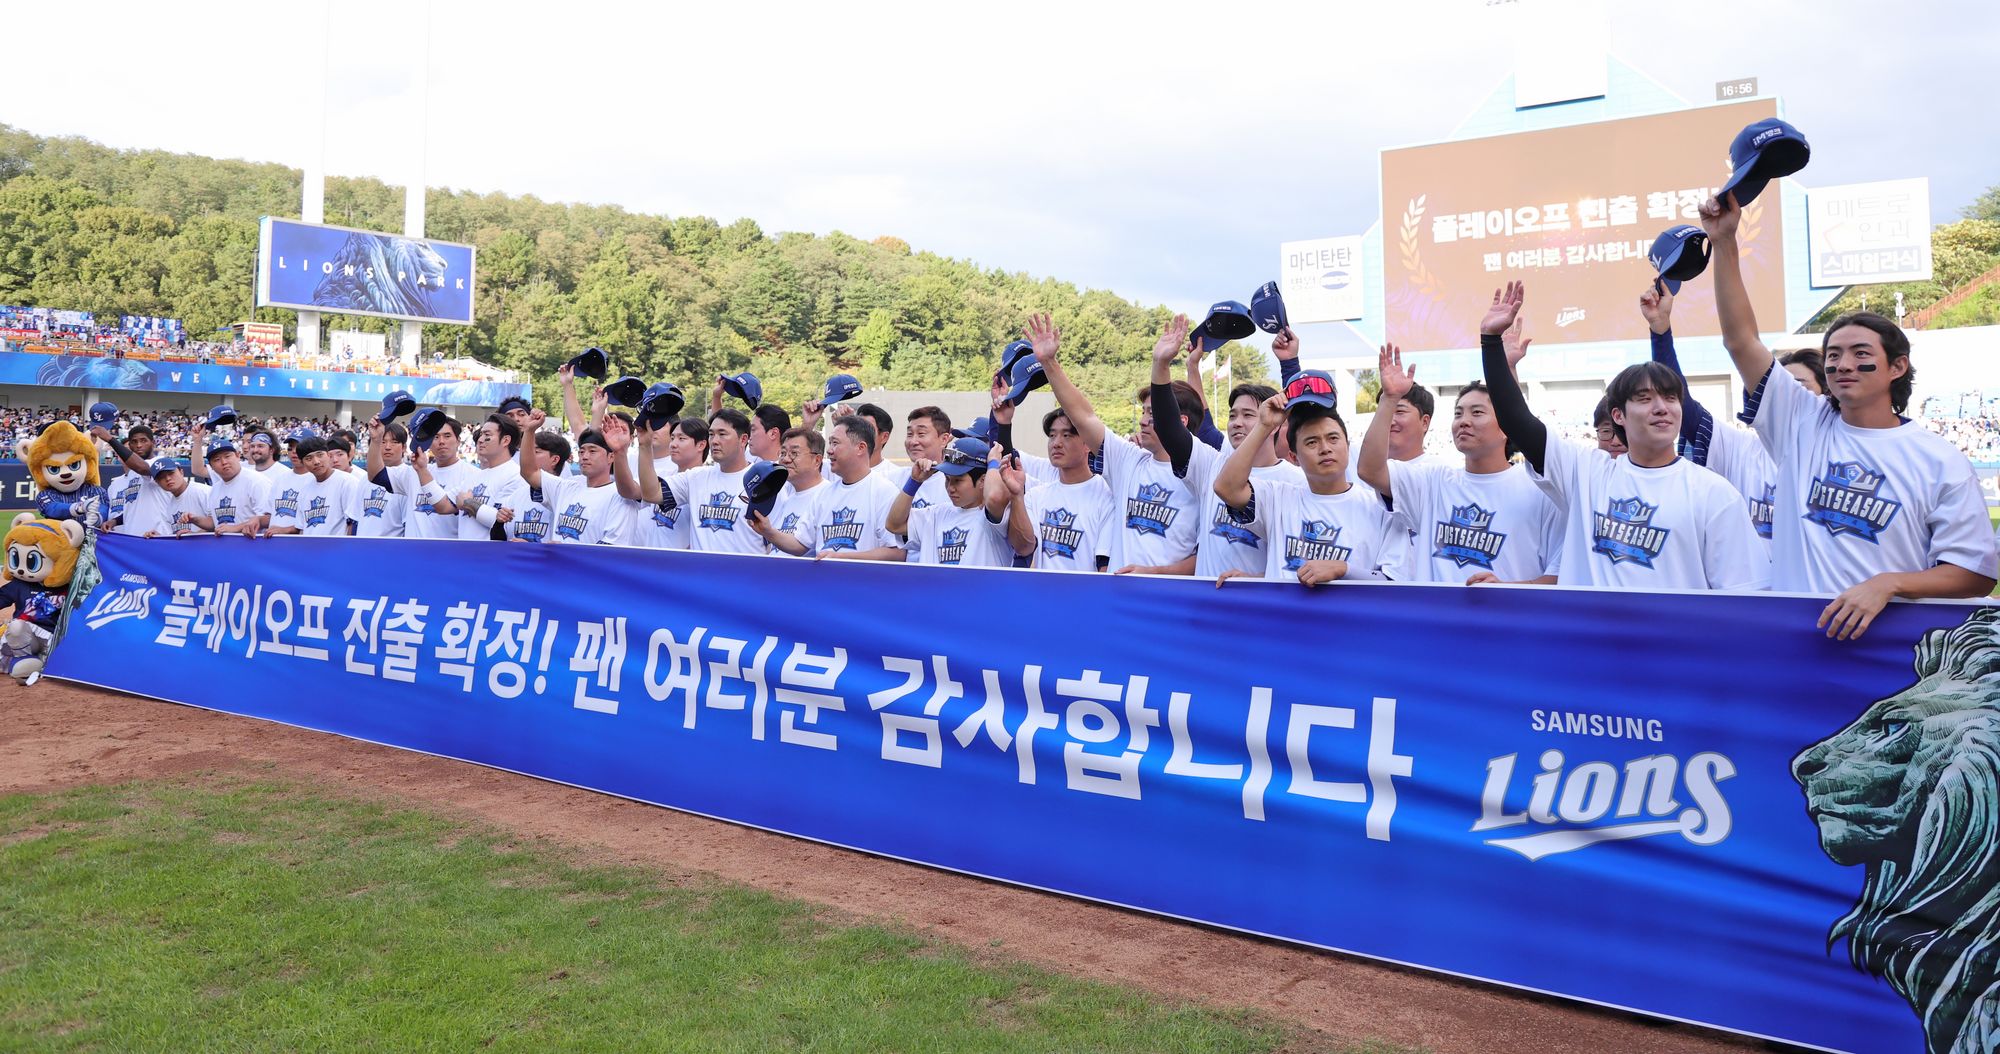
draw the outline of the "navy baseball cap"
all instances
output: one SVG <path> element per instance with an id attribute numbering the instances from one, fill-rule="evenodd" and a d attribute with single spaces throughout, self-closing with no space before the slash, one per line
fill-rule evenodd
<path id="1" fill-rule="evenodd" d="M 1718 192 L 1718 197 L 1734 192 L 1736 203 L 1740 208 L 1755 199 L 1770 181 L 1793 174 L 1807 166 L 1811 150 L 1804 136 L 1790 124 L 1777 118 L 1769 118 L 1749 124 L 1736 135 L 1729 149 L 1730 178 Z"/>
<path id="2" fill-rule="evenodd" d="M 222 425 L 233 424 L 238 421 L 238 414 L 234 408 L 226 405 L 219 405 L 209 410 L 203 426 L 208 429 L 213 429 Z"/>
<path id="3" fill-rule="evenodd" d="M 300 426 L 289 433 L 286 438 L 286 443 L 294 444 L 319 437 L 317 430 L 310 426 Z"/>
<path id="4" fill-rule="evenodd" d="M 410 392 L 403 390 L 396 390 L 383 397 L 381 402 L 382 408 L 378 413 L 376 419 L 386 424 L 400 417 L 414 412 L 417 404 Z"/>
<path id="5" fill-rule="evenodd" d="M 788 479 L 788 469 L 768 461 L 759 460 L 753 463 L 746 472 L 744 478 L 744 496 L 750 509 L 768 518 L 777 499 Z"/>
<path id="6" fill-rule="evenodd" d="M 1660 280 L 1670 294 L 1677 294 L 1683 282 L 1689 281 L 1703 273 L 1708 263 L 1709 247 L 1705 233 L 1698 226 L 1682 224 L 1663 232 L 1653 242 L 1648 258 Z"/>
<path id="7" fill-rule="evenodd" d="M 1249 310 L 1240 303 L 1233 301 L 1214 303 L 1205 319 L 1190 332 L 1190 341 L 1203 350 L 1211 350 L 1229 341 L 1246 337 L 1257 331 L 1257 324 L 1252 320 Z"/>
<path id="8" fill-rule="evenodd" d="M 591 347 L 573 357 L 565 364 L 572 369 L 575 376 L 602 381 L 608 376 L 608 356 L 601 348 Z"/>
<path id="9" fill-rule="evenodd" d="M 1277 334 L 1289 327 L 1288 317 L 1277 281 L 1270 281 L 1261 286 L 1253 296 L 1249 309 L 1250 316 L 1256 327 L 1268 333 Z"/>
<path id="10" fill-rule="evenodd" d="M 410 445 L 419 451 L 428 451 L 436 436 L 452 420 L 441 409 L 430 407 L 417 410 L 410 423 Z"/>
<path id="11" fill-rule="evenodd" d="M 643 399 L 648 386 L 641 377 L 626 375 L 603 388 L 609 402 L 614 405 L 637 407 Z"/>
<path id="12" fill-rule="evenodd" d="M 936 470 L 946 475 L 957 476 L 965 475 L 976 469 L 983 469 L 987 466 L 991 443 L 977 438 L 957 438 L 945 448 Z"/>
<path id="13" fill-rule="evenodd" d="M 183 467 L 178 460 L 171 456 L 162 456 L 149 463 L 149 473 L 154 479 L 168 471 L 179 470 Z"/>
<path id="14" fill-rule="evenodd" d="M 1047 384 L 1047 379 L 1041 363 L 1032 355 L 1016 359 L 1011 369 L 1009 377 L 1010 388 L 1007 401 L 1016 405 L 1030 392 Z"/>
<path id="15" fill-rule="evenodd" d="M 724 374 L 720 377 L 725 392 L 742 400 L 752 409 L 757 408 L 762 399 L 761 383 L 754 374 L 747 371 L 731 375 Z"/>
<path id="16" fill-rule="evenodd" d="M 118 408 L 115 404 L 108 402 L 97 402 L 90 407 L 88 413 L 88 421 L 90 425 L 110 428 L 115 425 L 118 414 Z"/>
<path id="17" fill-rule="evenodd" d="M 991 444 L 998 441 L 997 429 L 988 417 L 977 417 L 966 428 L 953 428 L 952 433 L 955 437 L 975 439 Z"/>
<path id="18" fill-rule="evenodd" d="M 237 453 L 237 448 L 231 440 L 225 437 L 218 437 L 210 441 L 206 449 L 206 455 L 212 457 L 219 453 L 226 452 Z"/>
<path id="19" fill-rule="evenodd" d="M 1026 340 L 1017 340 L 1012 342 L 1003 349 L 999 374 L 1010 377 L 1017 362 L 1024 357 L 1032 357 L 1034 353 L 1032 343 Z"/>
<path id="20" fill-rule="evenodd" d="M 515 409 L 525 412 L 533 410 L 530 400 L 517 395 L 504 397 L 498 405 L 497 412 L 504 415 Z"/>
<path id="21" fill-rule="evenodd" d="M 649 430 L 655 430 L 678 417 L 685 404 L 685 396 L 681 389 L 670 382 L 660 382 L 649 387 L 639 401 L 639 413 L 636 420 Z"/>
<path id="22" fill-rule="evenodd" d="M 1292 378 L 1285 387 L 1284 394 L 1287 408 L 1307 403 L 1331 409 L 1338 409 L 1335 383 L 1330 374 L 1319 370 L 1303 370 Z"/>
<path id="23" fill-rule="evenodd" d="M 863 388 L 854 376 L 846 374 L 840 374 L 827 379 L 821 403 L 824 407 L 860 396 L 863 392 Z"/>

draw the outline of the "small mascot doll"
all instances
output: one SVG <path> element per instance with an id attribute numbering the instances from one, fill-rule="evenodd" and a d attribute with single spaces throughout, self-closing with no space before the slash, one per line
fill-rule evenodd
<path id="1" fill-rule="evenodd" d="M 74 520 L 52 520 L 21 513 L 5 536 L 6 562 L 0 592 L 0 604 L 13 609 L 0 640 L 0 670 L 20 681 L 40 672 L 52 643 L 84 542 L 84 526 Z"/>
<path id="2" fill-rule="evenodd" d="M 56 421 L 46 427 L 32 440 L 24 440 L 17 446 L 17 454 L 28 466 L 30 477 L 37 485 L 36 503 L 41 516 L 51 519 L 79 521 L 93 528 L 109 513 L 107 492 L 101 481 L 98 462 L 101 452 L 92 440 L 68 421 Z"/>

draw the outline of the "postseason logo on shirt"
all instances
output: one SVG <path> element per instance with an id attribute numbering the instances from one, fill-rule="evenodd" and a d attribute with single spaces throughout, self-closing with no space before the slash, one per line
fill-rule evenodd
<path id="1" fill-rule="evenodd" d="M 381 518 L 385 516 L 388 503 L 388 493 L 382 488 L 377 486 L 371 488 L 363 503 L 363 517 L 368 518 Z"/>
<path id="2" fill-rule="evenodd" d="M 1749 501 L 1749 509 L 1753 524 L 1760 537 L 1765 540 L 1771 540 L 1773 532 L 1775 485 L 1766 483 L 1763 487 L 1761 497 L 1754 498 Z"/>
<path id="3" fill-rule="evenodd" d="M 1506 539 L 1506 534 L 1489 530 L 1495 513 L 1476 504 L 1453 506 L 1448 522 L 1437 522 L 1434 531 L 1435 557 L 1452 560 L 1460 569 L 1474 565 L 1491 571 Z"/>
<path id="4" fill-rule="evenodd" d="M 1337 544 L 1342 528 L 1327 521 L 1307 520 L 1301 524 L 1301 534 L 1287 536 L 1285 571 L 1299 571 L 1305 562 L 1317 560 L 1338 560 L 1344 562 L 1349 559 L 1353 548 Z"/>
<path id="5" fill-rule="evenodd" d="M 707 502 L 698 507 L 698 523 L 704 529 L 718 532 L 733 530 L 740 515 L 735 496 L 725 491 L 716 491 L 711 494 Z"/>
<path id="6" fill-rule="evenodd" d="M 1666 543 L 1670 530 L 1651 526 L 1650 522 L 1659 507 L 1635 498 L 1611 500 L 1606 513 L 1593 513 L 1594 531 L 1593 551 L 1609 558 L 1613 564 L 1628 562 L 1651 569 Z"/>
<path id="7" fill-rule="evenodd" d="M 1046 510 L 1039 528 L 1042 552 L 1051 558 L 1075 559 L 1077 547 L 1083 542 L 1083 533 L 1074 527 L 1075 515 L 1065 507 Z"/>
<path id="8" fill-rule="evenodd" d="M 1850 533 L 1870 542 L 1879 544 L 1879 535 L 1891 523 L 1902 507 L 1901 503 L 1879 495 L 1887 476 L 1860 462 L 1831 462 L 1825 475 L 1812 481 L 1808 498 L 1806 519 L 1824 526 L 1832 537 Z"/>
<path id="9" fill-rule="evenodd" d="M 236 509 L 232 497 L 222 497 L 215 506 L 214 522 L 221 525 L 232 525 L 237 522 Z"/>
<path id="10" fill-rule="evenodd" d="M 307 510 L 305 520 L 307 527 L 315 527 L 324 526 L 328 521 L 330 509 L 328 499 L 322 495 L 316 495 L 312 500 Z"/>
<path id="11" fill-rule="evenodd" d="M 1179 512 L 1168 504 L 1170 493 L 1167 487 L 1154 483 L 1149 483 L 1141 486 L 1133 498 L 1127 500 L 1128 517 L 1126 524 L 1128 528 L 1142 535 L 1150 534 L 1164 537 Z"/>
<path id="12" fill-rule="evenodd" d="M 1236 522 L 1227 504 L 1218 504 L 1210 531 L 1210 535 L 1223 539 L 1227 544 L 1240 545 L 1253 550 L 1261 549 L 1261 541 L 1254 531 Z"/>
<path id="13" fill-rule="evenodd" d="M 555 529 L 558 537 L 564 540 L 579 540 L 587 525 L 587 518 L 584 514 L 584 506 L 579 502 L 570 503 L 558 518 Z"/>
<path id="14" fill-rule="evenodd" d="M 296 518 L 298 513 L 300 493 L 297 489 L 288 489 L 283 491 L 274 503 L 273 515 Z"/>
<path id="15" fill-rule="evenodd" d="M 855 510 L 850 507 L 832 510 L 831 521 L 823 527 L 820 548 L 837 551 L 857 551 L 858 540 L 862 531 L 862 524 L 856 522 Z"/>
<path id="16" fill-rule="evenodd" d="M 952 528 L 942 534 L 938 548 L 938 563 L 955 565 L 961 562 L 966 550 L 967 530 L 963 528 Z"/>
<path id="17" fill-rule="evenodd" d="M 546 542 L 550 527 L 544 508 L 538 505 L 530 505 L 513 523 L 514 538 L 518 541 L 535 542 Z"/>

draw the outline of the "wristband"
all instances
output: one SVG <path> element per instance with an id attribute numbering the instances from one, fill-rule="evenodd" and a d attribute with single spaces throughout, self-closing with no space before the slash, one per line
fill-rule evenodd
<path id="1" fill-rule="evenodd" d="M 481 504 L 472 514 L 476 521 L 482 526 L 490 530 L 497 521 L 497 513 L 491 505 Z"/>
<path id="2" fill-rule="evenodd" d="M 907 480 L 903 486 L 902 491 L 905 495 L 913 497 L 917 496 L 922 486 L 922 481 L 918 481 L 913 476 Z"/>
<path id="3" fill-rule="evenodd" d="M 987 462 L 986 466 L 989 471 L 1000 469 L 1002 464 L 1001 460 L 989 458 Z"/>

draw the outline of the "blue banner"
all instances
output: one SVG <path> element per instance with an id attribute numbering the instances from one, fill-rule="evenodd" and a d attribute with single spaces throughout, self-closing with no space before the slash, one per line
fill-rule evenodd
<path id="1" fill-rule="evenodd" d="M 476 250 L 471 246 L 392 234 L 263 217 L 261 223 L 256 294 L 256 305 L 433 322 L 471 324 L 473 311 Z"/>
<path id="2" fill-rule="evenodd" d="M 421 403 L 493 407 L 509 395 L 530 396 L 529 384 L 492 381 L 447 379 L 193 363 L 123 357 L 0 351 L 0 384 L 103 389 L 106 398 L 116 401 L 115 391 L 156 391 L 263 397 L 375 401 L 393 390 L 407 390 Z"/>
<path id="3" fill-rule="evenodd" d="M 39 486 L 30 476 L 26 463 L 12 458 L 13 451 L 8 451 L 5 459 L 0 461 L 0 510 L 18 511 L 34 509 Z M 102 460 L 99 465 L 100 478 L 107 487 L 116 479 L 123 476 L 126 470 L 122 464 L 112 460 Z"/>
<path id="4" fill-rule="evenodd" d="M 80 607 L 50 669 L 54 676 L 476 762 L 889 856 L 1275 937 L 1830 1050 L 1919 1052 L 1995 1026 L 2000 810 L 2000 609 L 1966 604 L 1892 604 L 1861 642 L 1829 642 L 1813 626 L 1823 601 L 1792 597 L 1351 584 L 1324 587 L 902 566 L 601 548 L 331 539 L 145 541 L 114 536 L 100 546 L 104 585 Z"/>

